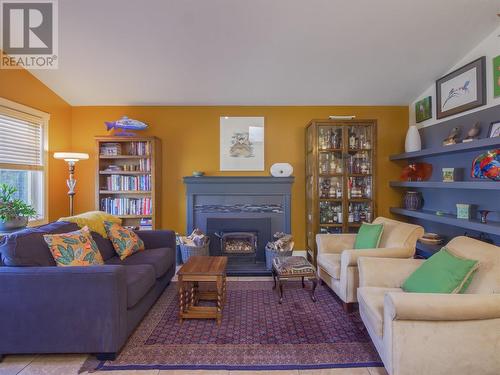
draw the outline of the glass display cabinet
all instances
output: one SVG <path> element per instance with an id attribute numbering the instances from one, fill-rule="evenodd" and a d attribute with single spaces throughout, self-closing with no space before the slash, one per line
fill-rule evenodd
<path id="1" fill-rule="evenodd" d="M 316 244 L 315 237 L 317 233 L 356 233 L 362 222 L 371 222 L 375 215 L 376 208 L 374 199 L 375 195 L 376 128 L 376 120 L 350 120 L 346 121 L 332 120 L 313 120 L 306 127 L 306 237 L 308 257 L 316 264 Z"/>

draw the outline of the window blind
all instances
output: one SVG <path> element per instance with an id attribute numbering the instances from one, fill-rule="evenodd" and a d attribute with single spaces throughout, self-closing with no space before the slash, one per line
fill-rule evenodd
<path id="1" fill-rule="evenodd" d="M 7 168 L 9 164 L 13 168 L 21 166 L 27 167 L 30 169 L 43 170 L 43 124 L 42 119 L 19 112 L 0 108 L 0 164 Z"/>

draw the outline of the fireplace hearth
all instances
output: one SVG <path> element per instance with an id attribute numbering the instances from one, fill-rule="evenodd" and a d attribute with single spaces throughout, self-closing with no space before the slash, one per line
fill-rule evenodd
<path id="1" fill-rule="evenodd" d="M 257 237 L 255 233 L 251 232 L 230 232 L 226 233 L 222 232 L 215 235 L 220 238 L 221 246 L 221 250 L 222 254 L 232 256 L 251 256 L 255 257 L 256 252 L 257 248 Z"/>
<path id="2" fill-rule="evenodd" d="M 187 223 L 186 232 L 191 232 L 193 228 L 199 228 L 210 237 L 210 243 L 209 254 L 215 256 L 228 256 L 227 274 L 232 275 L 271 275 L 265 265 L 265 247 L 268 242 L 273 240 L 272 235 L 277 232 L 283 232 L 290 233 L 290 212 L 292 177 L 286 178 L 264 177 L 239 177 L 212 176 L 208 177 L 185 177 L 184 181 L 187 188 Z"/>

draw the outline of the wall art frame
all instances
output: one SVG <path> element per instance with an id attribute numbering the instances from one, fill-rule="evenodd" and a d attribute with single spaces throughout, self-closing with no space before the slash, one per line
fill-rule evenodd
<path id="1" fill-rule="evenodd" d="M 483 56 L 447 74 L 436 81 L 436 118 L 440 119 L 466 111 L 486 104 L 486 57 Z"/>

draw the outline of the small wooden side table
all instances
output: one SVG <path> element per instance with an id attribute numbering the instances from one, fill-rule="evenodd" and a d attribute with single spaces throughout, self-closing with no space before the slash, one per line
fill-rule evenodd
<path id="1" fill-rule="evenodd" d="M 279 288 L 279 303 L 281 304 L 283 300 L 283 292 L 284 280 L 296 278 L 300 278 L 302 282 L 302 287 L 305 288 L 305 279 L 309 279 L 312 283 L 311 299 L 316 303 L 315 290 L 317 286 L 317 276 L 314 267 L 309 263 L 305 257 L 299 256 L 282 256 L 284 257 L 277 256 L 273 261 L 272 272 L 274 283 L 273 289 Z"/>
<path id="2" fill-rule="evenodd" d="M 215 319 L 220 326 L 222 316 L 222 312 L 226 297 L 226 275 L 227 257 L 223 256 L 191 256 L 185 264 L 178 270 L 179 319 L 182 324 L 183 319 Z M 202 282 L 215 282 L 216 286 L 216 291 L 199 291 L 199 284 Z M 200 306 L 198 302 L 203 300 L 216 301 L 216 306 Z"/>

